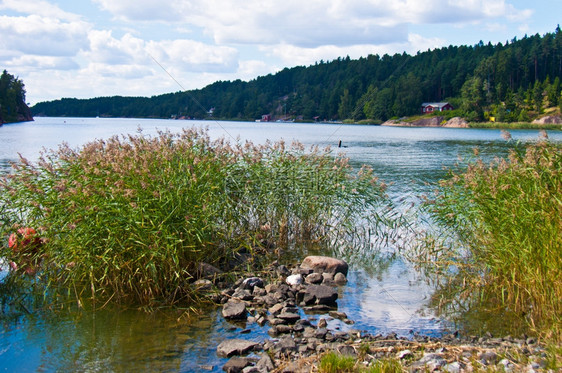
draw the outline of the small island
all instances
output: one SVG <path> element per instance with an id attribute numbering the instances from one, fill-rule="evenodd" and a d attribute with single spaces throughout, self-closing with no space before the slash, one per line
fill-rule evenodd
<path id="1" fill-rule="evenodd" d="M 0 78 L 0 126 L 6 123 L 33 121 L 33 118 L 29 107 L 25 102 L 25 85 L 19 78 L 15 77 L 4 70 Z"/>

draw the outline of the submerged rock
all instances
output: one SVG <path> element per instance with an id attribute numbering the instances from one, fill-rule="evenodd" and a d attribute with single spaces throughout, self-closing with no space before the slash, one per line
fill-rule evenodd
<path id="1" fill-rule="evenodd" d="M 247 311 L 245 303 L 231 300 L 224 304 L 222 311 L 222 316 L 227 319 L 243 320 L 247 318 Z"/>
<path id="2" fill-rule="evenodd" d="M 246 358 L 236 357 L 234 357 L 228 361 L 223 367 L 222 370 L 228 373 L 238 373 L 243 372 L 244 368 L 245 368 L 253 364 L 253 363 L 252 359 Z"/>
<path id="3" fill-rule="evenodd" d="M 319 305 L 336 305 L 336 301 L 338 297 L 337 291 L 333 288 L 329 286 L 323 285 L 309 285 L 304 291 L 302 302 L 306 305 L 310 305 L 314 304 Z"/>
<path id="4" fill-rule="evenodd" d="M 260 343 L 241 339 L 230 339 L 222 342 L 218 345 L 217 350 L 217 355 L 220 357 L 230 357 L 238 355 L 242 355 L 252 351 L 262 350 Z"/>

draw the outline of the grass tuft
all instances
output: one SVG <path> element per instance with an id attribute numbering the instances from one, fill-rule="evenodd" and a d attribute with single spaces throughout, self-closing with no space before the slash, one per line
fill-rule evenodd
<path id="1" fill-rule="evenodd" d="M 440 182 L 437 198 L 427 204 L 436 219 L 444 225 L 452 229 L 457 234 L 454 243 L 432 244 L 438 252 L 436 264 L 448 269 L 449 284 L 453 290 L 452 303 L 467 298 L 495 305 L 525 321 L 529 326 L 547 337 L 559 340 L 562 326 L 562 149 L 560 145 L 542 139 L 524 148 L 514 147 L 507 159 L 498 159 L 488 165 L 478 159 L 469 164 L 467 170 L 451 173 L 449 178 Z"/>
<path id="2" fill-rule="evenodd" d="M 338 242 L 360 221 L 373 227 L 368 232 L 377 232 L 392 221 L 385 215 L 387 200 L 383 189 L 366 166 L 356 173 L 345 158 L 334 157 L 329 150 L 306 149 L 300 144 L 287 145 L 282 142 L 259 145 L 248 143 L 232 145 L 222 140 L 211 140 L 205 130 L 188 129 L 178 134 L 162 132 L 152 137 L 139 135 L 92 141 L 76 151 L 65 144 L 57 150 L 46 152 L 35 165 L 22 158 L 13 171 L 0 179 L 0 237 L 6 237 L 0 255 L 13 265 L 12 275 L 33 276 L 52 290 L 61 289 L 77 297 L 109 301 L 129 301 L 145 305 L 173 303 L 192 300 L 197 296 L 189 284 L 196 278 L 199 263 L 205 262 L 229 271 L 234 257 L 240 252 L 255 254 L 267 247 L 284 248 L 297 246 L 301 242 L 314 242 L 320 245 Z"/>

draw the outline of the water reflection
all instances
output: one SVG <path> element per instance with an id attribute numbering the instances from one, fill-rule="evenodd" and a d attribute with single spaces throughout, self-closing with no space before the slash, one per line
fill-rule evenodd
<path id="1" fill-rule="evenodd" d="M 224 361 L 216 357 L 215 348 L 225 338 L 241 336 L 240 331 L 247 327 L 251 331 L 242 338 L 266 339 L 266 329 L 253 324 L 235 325 L 222 320 L 217 310 L 203 310 L 200 317 L 187 320 L 176 311 L 168 310 L 150 314 L 134 310 L 105 309 L 94 312 L 72 308 L 54 312 L 36 298 L 17 298 L 21 295 L 10 288 L 2 302 L 0 340 L 0 370 L 16 371 L 200 371 L 202 365 L 212 365 L 218 372 Z M 296 124 L 221 123 L 126 119 L 38 118 L 32 123 L 4 125 L 0 130 L 0 169 L 7 171 L 10 161 L 18 160 L 18 152 L 32 160 L 37 158 L 42 148 L 56 148 L 63 140 L 76 147 L 96 138 L 136 132 L 140 126 L 148 136 L 166 128 L 173 132 L 180 131 L 183 126 L 208 126 L 212 138 L 231 136 L 260 143 L 270 140 L 299 140 L 305 144 L 336 147 L 340 139 L 347 148 L 343 149 L 354 165 L 369 163 L 380 179 L 389 184 L 388 192 L 402 210 L 432 189 L 426 185 L 446 175 L 445 167 L 453 167 L 460 157 L 471 158 L 473 148 L 478 146 L 483 160 L 505 155 L 509 147 L 502 139 L 499 130 L 481 130 Z M 435 293 L 435 284 L 427 283 L 423 276 L 395 253 L 395 244 L 368 245 L 352 250 L 349 245 L 334 245 L 332 253 L 351 262 L 348 285 L 340 289 L 339 309 L 358 322 L 351 327 L 377 333 L 397 332 L 402 335 L 411 335 L 410 331 L 433 335 L 441 333 L 464 318 L 470 320 L 475 328 L 492 327 L 492 313 L 471 314 L 461 308 L 454 313 L 458 320 L 437 312 L 441 293 Z M 529 141 L 538 138 L 538 131 L 512 130 L 514 140 Z M 306 253 L 321 253 L 317 247 L 291 249 L 291 261 L 297 261 Z M 562 133 L 556 132 L 549 137 L 555 141 L 562 141 Z"/>

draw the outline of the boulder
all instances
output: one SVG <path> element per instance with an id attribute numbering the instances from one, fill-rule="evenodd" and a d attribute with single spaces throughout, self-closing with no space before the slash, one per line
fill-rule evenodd
<path id="1" fill-rule="evenodd" d="M 247 318 L 247 312 L 245 303 L 231 300 L 224 304 L 222 311 L 222 315 L 225 319 L 244 320 Z"/>
<path id="2" fill-rule="evenodd" d="M 335 277 L 334 275 L 334 280 L 335 284 L 339 285 L 340 286 L 344 285 L 347 283 L 347 279 L 345 275 L 342 273 L 336 273 Z"/>
<path id="3" fill-rule="evenodd" d="M 257 277 L 249 277 L 251 278 L 247 278 L 243 281 L 241 286 L 245 289 L 247 289 L 251 291 L 253 291 L 255 287 L 262 288 L 264 287 L 264 282 L 261 278 Z"/>
<path id="4" fill-rule="evenodd" d="M 337 273 L 342 273 L 347 276 L 348 269 L 348 265 L 345 261 L 338 259 L 330 257 L 320 256 L 308 256 L 302 261 L 301 267 L 313 269 L 314 272 L 322 273 L 325 272 L 336 274 Z"/>
<path id="5" fill-rule="evenodd" d="M 302 284 L 303 280 L 302 275 L 298 274 L 294 274 L 296 275 L 291 275 L 286 278 L 286 283 L 289 285 L 297 285 Z"/>
<path id="6" fill-rule="evenodd" d="M 330 306 L 335 305 L 338 297 L 337 291 L 333 288 L 329 286 L 323 285 L 310 285 L 305 289 L 303 297 L 303 302 L 307 305 L 315 304 L 318 305 L 326 305 Z"/>
<path id="7" fill-rule="evenodd" d="M 322 283 L 323 279 L 323 278 L 322 274 L 318 273 L 312 273 L 308 275 L 307 275 L 305 279 L 305 282 L 309 284 L 318 284 Z"/>
<path id="8" fill-rule="evenodd" d="M 562 116 L 556 115 L 552 116 L 546 116 L 532 121 L 533 124 L 562 124 Z"/>
<path id="9" fill-rule="evenodd" d="M 270 356 L 266 353 L 262 353 L 261 357 L 256 366 L 259 370 L 263 372 L 267 372 L 272 371 L 275 367 L 273 362 Z"/>
<path id="10" fill-rule="evenodd" d="M 247 353 L 251 351 L 261 350 L 260 343 L 241 339 L 229 339 L 221 342 L 217 348 L 217 355 L 220 357 L 231 357 L 237 355 L 242 355 Z"/>
<path id="11" fill-rule="evenodd" d="M 464 119 L 460 117 L 453 117 L 443 125 L 443 127 L 454 128 L 467 128 L 469 127 L 468 122 Z"/>
<path id="12" fill-rule="evenodd" d="M 442 116 L 434 116 L 436 117 L 431 117 L 419 119 L 412 122 L 411 123 L 412 126 L 421 127 L 439 127 L 441 126 L 444 119 Z"/>

